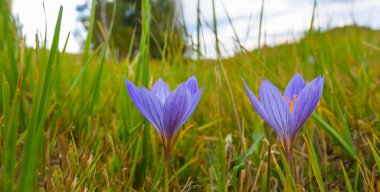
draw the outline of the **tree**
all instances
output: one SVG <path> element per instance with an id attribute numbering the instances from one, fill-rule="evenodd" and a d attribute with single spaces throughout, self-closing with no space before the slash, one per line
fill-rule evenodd
<path id="1" fill-rule="evenodd" d="M 95 21 L 101 23 L 104 30 L 107 32 L 112 19 L 113 10 L 116 2 L 116 8 L 114 24 L 112 31 L 110 42 L 115 49 L 118 58 L 124 58 L 128 53 L 131 46 L 132 50 L 132 54 L 135 55 L 138 50 L 139 42 L 141 35 L 141 0 L 121 0 L 115 1 L 101 0 L 97 0 L 97 6 L 95 12 Z M 177 19 L 177 6 L 175 0 L 156 0 L 151 1 L 152 9 L 151 34 L 150 52 L 152 57 L 161 57 L 162 50 L 167 39 L 167 47 L 169 47 L 166 52 L 168 54 L 175 49 L 178 53 L 178 48 L 183 52 L 185 48 L 184 31 L 181 24 Z M 90 15 L 91 3 L 89 2 L 77 7 L 77 11 L 80 12 L 80 20 L 86 30 L 88 30 Z M 92 42 L 94 47 L 103 42 L 103 38 L 99 28 L 96 24 L 93 31 L 93 37 Z M 135 34 L 135 38 L 133 39 L 133 34 Z"/>

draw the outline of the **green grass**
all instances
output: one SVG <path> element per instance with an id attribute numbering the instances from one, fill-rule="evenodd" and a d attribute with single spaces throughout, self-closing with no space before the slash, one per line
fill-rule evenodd
<path id="1" fill-rule="evenodd" d="M 58 51 L 58 43 L 67 43 L 67 39 L 58 39 L 61 26 L 62 9 L 58 14 L 52 45 L 47 45 L 45 40 L 36 39 L 38 45 L 36 49 L 24 48 L 22 38 L 19 34 L 9 13 L 7 1 L 0 1 L 0 27 L 0 67 L 2 72 L 0 80 L 0 126 L 0 185 L 3 191 L 55 191 L 158 191 L 164 188 L 164 171 L 163 150 L 160 139 L 154 128 L 141 116 L 127 94 L 123 78 L 127 78 L 141 85 L 151 87 L 155 80 L 162 78 L 173 88 L 193 74 L 197 77 L 200 85 L 206 87 L 197 109 L 188 122 L 179 131 L 170 169 L 169 182 L 171 190 L 210 191 L 247 191 L 252 189 L 273 191 L 287 189 L 291 191 L 375 191 L 379 189 L 380 103 L 379 79 L 380 75 L 380 31 L 352 26 L 333 29 L 325 32 L 309 30 L 306 37 L 295 43 L 288 43 L 273 47 L 262 46 L 260 50 L 240 52 L 234 58 L 210 60 L 183 58 L 182 52 L 166 54 L 164 48 L 162 60 L 154 60 L 149 58 L 150 28 L 150 6 L 148 0 L 143 2 L 143 37 L 134 41 L 140 41 L 140 50 L 136 57 L 117 61 L 113 56 L 113 47 L 108 42 L 109 34 L 103 34 L 105 43 L 91 50 L 87 39 L 84 53 L 75 55 Z M 325 86 L 322 99 L 313 115 L 303 127 L 296 141 L 293 159 L 295 175 L 285 161 L 280 144 L 273 130 L 257 114 L 249 102 L 241 78 L 257 93 L 262 79 L 268 79 L 283 90 L 290 79 L 297 72 L 301 73 L 308 82 L 318 75 L 324 75 Z M 213 28 L 217 39 L 217 23 L 214 18 Z M 96 21 L 90 21 L 93 27 L 103 27 Z M 310 62 L 311 56 L 316 62 Z"/>

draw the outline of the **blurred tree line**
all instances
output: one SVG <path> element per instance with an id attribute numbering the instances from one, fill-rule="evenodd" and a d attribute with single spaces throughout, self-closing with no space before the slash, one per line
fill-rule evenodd
<path id="1" fill-rule="evenodd" d="M 131 54 L 136 56 L 139 46 L 139 42 L 141 35 L 141 12 L 142 0 L 97 0 L 97 4 L 95 12 L 95 22 L 100 22 L 106 33 L 108 33 L 108 28 L 111 22 L 115 3 L 116 3 L 115 18 L 110 41 L 111 46 L 115 49 L 115 53 L 118 58 L 121 59 L 127 56 L 130 48 L 132 49 Z M 185 30 L 178 18 L 181 18 L 178 12 L 178 6 L 175 0 L 151 0 L 152 12 L 150 50 L 151 57 L 160 58 L 166 42 L 166 55 L 174 53 L 178 53 L 179 49 L 183 54 L 186 48 L 185 43 Z M 88 30 L 91 10 L 91 0 L 77 7 L 77 10 L 80 14 L 79 20 L 80 20 L 85 30 Z M 93 36 L 92 43 L 94 47 L 98 46 L 103 40 L 101 32 L 97 24 L 96 24 L 93 30 Z"/>

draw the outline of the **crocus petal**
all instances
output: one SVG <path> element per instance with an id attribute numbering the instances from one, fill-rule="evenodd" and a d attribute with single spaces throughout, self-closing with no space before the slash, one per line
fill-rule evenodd
<path id="1" fill-rule="evenodd" d="M 271 125 L 271 122 L 268 120 L 266 112 L 262 104 L 253 93 L 249 88 L 244 80 L 243 80 L 246 91 L 248 95 L 250 101 L 253 106 L 257 112 L 260 116 L 260 117 L 264 119 L 264 121 Z"/>
<path id="2" fill-rule="evenodd" d="M 132 101 L 141 113 L 142 115 L 146 117 L 146 113 L 142 103 L 142 96 L 140 91 L 133 83 L 126 79 L 125 81 L 127 89 L 128 92 L 130 96 Z"/>
<path id="3" fill-rule="evenodd" d="M 302 90 L 306 85 L 306 83 L 301 76 L 297 73 L 291 80 L 288 84 L 285 90 L 284 95 L 286 97 L 291 100 L 293 100 L 294 96 L 297 96 Z"/>
<path id="4" fill-rule="evenodd" d="M 193 95 L 197 92 L 198 88 L 198 84 L 196 78 L 194 76 L 190 77 L 187 81 L 186 84 L 189 90 L 191 95 Z"/>
<path id="5" fill-rule="evenodd" d="M 264 107 L 269 120 L 270 118 L 270 123 L 268 122 L 275 130 L 281 139 L 285 137 L 286 135 L 290 120 L 290 112 L 288 103 L 286 102 L 284 98 L 276 87 L 268 81 L 264 80 L 260 88 L 260 97 L 262 101 Z"/>
<path id="6" fill-rule="evenodd" d="M 168 96 L 165 102 L 163 110 L 163 125 L 166 137 L 172 137 L 180 126 L 181 126 L 182 120 L 186 113 L 190 105 L 191 100 L 191 96 L 189 91 L 185 84 L 181 84 L 177 89 Z"/>
<path id="7" fill-rule="evenodd" d="M 190 105 L 187 110 L 185 115 L 184 116 L 179 126 L 182 126 L 188 119 L 194 111 L 196 108 L 198 104 L 201 97 L 203 90 L 203 86 L 201 89 L 197 91 L 194 95 L 191 96 L 191 100 Z"/>
<path id="8" fill-rule="evenodd" d="M 150 92 L 144 87 L 141 88 L 141 93 L 142 107 L 143 107 L 145 111 L 145 115 L 143 114 L 157 130 L 161 135 L 163 132 L 162 120 L 163 118 L 163 105 L 159 99 L 154 94 Z"/>
<path id="9" fill-rule="evenodd" d="M 166 99 L 169 95 L 171 92 L 169 87 L 161 78 L 156 81 L 157 82 L 153 85 L 152 92 L 152 93 L 156 95 L 159 100 L 160 100 L 162 104 L 164 104 Z"/>
<path id="10" fill-rule="evenodd" d="M 300 130 L 302 126 L 308 118 L 309 118 L 316 107 L 322 95 L 324 81 L 323 77 L 318 77 L 315 79 L 306 86 L 299 94 L 294 105 L 294 110 L 292 120 L 292 126 L 291 135 L 294 137 L 296 133 Z"/>

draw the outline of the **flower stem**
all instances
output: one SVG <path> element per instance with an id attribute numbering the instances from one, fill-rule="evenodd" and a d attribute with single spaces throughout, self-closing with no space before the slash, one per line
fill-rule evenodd
<path id="1" fill-rule="evenodd" d="M 169 192 L 169 174 L 170 158 L 170 149 L 169 149 L 165 147 L 164 151 L 165 155 L 165 176 L 164 181 L 165 179 L 164 184 L 165 182 L 164 186 L 164 190 L 165 192 Z"/>
<path id="2" fill-rule="evenodd" d="M 288 164 L 291 175 L 292 176 L 295 181 L 296 179 L 296 174 L 295 165 L 294 165 L 292 157 L 293 157 L 293 150 L 289 149 L 291 150 L 285 150 L 285 155 L 287 163 Z"/>
<path id="3" fill-rule="evenodd" d="M 165 182 L 164 180 L 165 184 L 164 189 L 165 192 L 169 192 L 169 183 L 168 170 L 169 172 L 168 164 L 169 166 L 168 160 L 165 159 Z"/>
<path id="4" fill-rule="evenodd" d="M 291 171 L 292 169 L 291 170 L 292 161 L 292 151 L 291 150 L 287 151 L 289 150 L 285 150 L 285 155 L 287 163 Z"/>

